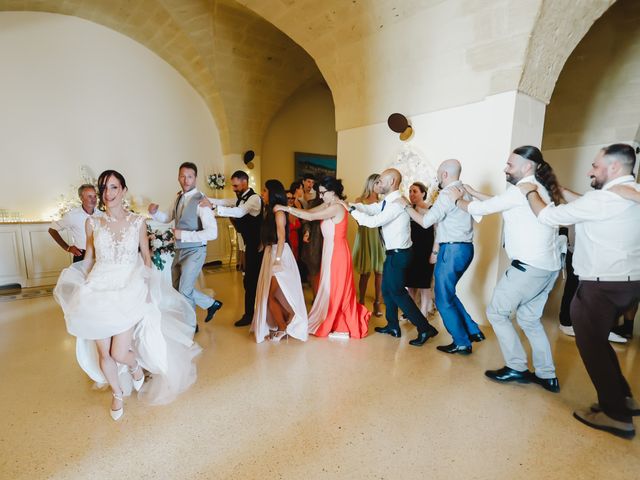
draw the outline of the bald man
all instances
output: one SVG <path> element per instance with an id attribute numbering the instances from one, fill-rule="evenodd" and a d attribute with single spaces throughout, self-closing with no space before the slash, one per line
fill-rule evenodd
<path id="1" fill-rule="evenodd" d="M 461 187 L 460 176 L 462 168 L 458 160 L 450 159 L 442 162 L 439 167 L 437 173 L 441 193 L 432 207 L 424 216 L 407 204 L 406 208 L 411 218 L 425 229 L 437 224 L 434 253 L 437 257 L 434 274 L 434 286 L 435 302 L 444 324 L 454 341 L 450 344 L 436 347 L 440 351 L 451 354 L 468 355 L 472 353 L 472 342 L 479 342 L 485 339 L 477 324 L 469 315 L 456 293 L 456 287 L 460 279 L 468 268 L 474 256 L 473 237 L 473 218 L 465 211 L 458 208 L 447 192 L 456 187 Z"/>
<path id="2" fill-rule="evenodd" d="M 382 202 L 366 205 L 361 203 L 351 204 L 348 209 L 355 220 L 361 225 L 371 228 L 381 227 L 382 235 L 386 250 L 386 257 L 383 268 L 382 292 L 386 308 L 386 317 L 388 324 L 384 327 L 375 327 L 376 332 L 390 335 L 398 339 L 401 335 L 398 319 L 398 307 L 402 310 L 405 316 L 417 327 L 418 337 L 408 342 L 414 346 L 421 346 L 430 338 L 438 334 L 438 330 L 431 326 L 409 295 L 404 286 L 406 271 L 411 261 L 411 250 L 410 219 L 404 208 L 399 188 L 402 178 L 400 172 L 395 169 L 384 170 L 374 185 L 374 192 L 386 196 Z"/>

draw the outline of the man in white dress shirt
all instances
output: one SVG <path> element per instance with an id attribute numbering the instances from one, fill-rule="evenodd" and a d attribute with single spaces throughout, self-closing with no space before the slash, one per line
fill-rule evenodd
<path id="1" fill-rule="evenodd" d="M 472 353 L 471 343 L 481 341 L 485 338 L 477 324 L 469 315 L 456 293 L 456 285 L 469 266 L 474 256 L 473 237 L 473 219 L 470 214 L 456 206 L 447 192 L 457 187 L 462 187 L 460 176 L 462 168 L 458 160 L 450 159 L 442 162 L 438 168 L 437 175 L 441 191 L 434 204 L 425 215 L 421 215 L 407 203 L 407 211 L 413 220 L 424 228 L 428 228 L 437 223 L 434 253 L 437 257 L 434 274 L 434 284 L 435 302 L 444 324 L 453 339 L 452 344 L 439 346 L 436 348 L 446 353 L 468 355 Z"/>
<path id="2" fill-rule="evenodd" d="M 239 170 L 232 174 L 230 181 L 232 188 L 236 195 L 237 199 L 217 199 L 209 198 L 201 202 L 201 206 L 212 207 L 216 210 L 217 217 L 230 217 L 233 224 L 245 244 L 245 252 L 243 286 L 245 290 L 244 309 L 244 315 L 233 324 L 238 327 L 246 326 L 251 324 L 254 312 L 256 292 L 260 269 L 262 261 L 262 254 L 259 250 L 260 246 L 260 233 L 262 221 L 262 200 L 259 194 L 249 187 L 249 178 L 246 172 Z"/>
<path id="3" fill-rule="evenodd" d="M 497 370 L 487 370 L 484 375 L 497 382 L 538 383 L 550 392 L 558 392 L 560 388 L 549 342 L 541 320 L 544 307 L 561 267 L 561 248 L 557 227 L 541 224 L 533 214 L 524 195 L 516 185 L 526 182 L 534 183 L 547 203 L 560 200 L 560 191 L 551 168 L 544 160 L 539 149 L 532 146 L 524 146 L 515 149 L 508 158 L 505 170 L 506 178 L 511 185 L 502 194 L 492 197 L 481 194 L 470 188 L 469 193 L 480 200 L 468 201 L 463 198 L 465 192 L 464 188 L 452 192 L 452 197 L 459 208 L 466 210 L 473 215 L 486 215 L 501 212 L 504 220 L 504 247 L 511 263 L 497 284 L 486 312 L 500 345 L 506 366 Z M 528 358 L 511 319 L 514 313 L 531 346 L 535 375 L 528 370 Z"/>
<path id="4" fill-rule="evenodd" d="M 401 334 L 398 319 L 398 307 L 402 310 L 405 316 L 417 327 L 418 337 L 410 341 L 410 345 L 421 346 L 431 337 L 436 336 L 438 332 L 425 318 L 409 295 L 405 287 L 405 277 L 406 271 L 411 261 L 411 251 L 410 218 L 404 207 L 399 188 L 402 178 L 400 172 L 395 169 L 384 170 L 374 185 L 374 191 L 385 196 L 384 201 L 366 205 L 361 203 L 349 205 L 349 211 L 359 224 L 370 228 L 381 227 L 383 240 L 386 250 L 386 257 L 383 268 L 382 291 L 386 309 L 386 317 L 388 324 L 384 327 L 376 327 L 375 331 L 400 338 Z"/>
<path id="5" fill-rule="evenodd" d="M 59 246 L 73 255 L 73 263 L 78 262 L 83 260 L 86 249 L 86 219 L 92 216 L 103 216 L 102 212 L 96 208 L 97 202 L 97 195 L 95 186 L 90 184 L 83 184 L 78 189 L 78 195 L 81 201 L 81 206 L 71 209 L 59 220 L 52 223 L 48 231 L 49 233 Z M 67 244 L 61 236 L 59 232 L 66 230 L 70 231 L 71 237 L 71 243 Z"/>
<path id="6" fill-rule="evenodd" d="M 640 299 L 640 205 L 615 193 L 627 188 L 640 192 L 640 185 L 636 183 L 633 174 L 636 157 L 633 148 L 625 144 L 615 144 L 600 150 L 588 173 L 594 190 L 580 196 L 565 189 L 563 194 L 569 203 L 565 205 L 544 205 L 536 185 L 524 184 L 519 186 L 541 223 L 549 226 L 575 224 L 574 270 L 580 282 L 570 307 L 577 347 L 598 395 L 598 402 L 589 409 L 574 412 L 574 417 L 589 426 L 625 438 L 631 438 L 636 434 L 631 417 L 640 415 L 640 405 L 633 397 L 629 386 L 623 375 L 615 352 L 608 341 L 608 335 L 620 314 Z"/>
<path id="7" fill-rule="evenodd" d="M 214 299 L 196 289 L 195 284 L 203 266 L 206 256 L 206 242 L 217 239 L 217 225 L 211 209 L 199 206 L 200 201 L 206 197 L 196 189 L 197 173 L 197 166 L 189 161 L 180 165 L 178 179 L 182 189 L 178 195 L 174 206 L 169 214 L 159 211 L 159 205 L 153 203 L 149 204 L 149 212 L 154 220 L 165 223 L 175 220 L 174 234 L 176 238 L 175 255 L 172 265 L 172 279 L 174 288 L 184 295 L 195 309 L 196 305 L 208 311 L 204 322 L 210 321 L 217 310 L 222 307 L 222 302 Z M 195 326 L 197 332 L 197 323 Z"/>

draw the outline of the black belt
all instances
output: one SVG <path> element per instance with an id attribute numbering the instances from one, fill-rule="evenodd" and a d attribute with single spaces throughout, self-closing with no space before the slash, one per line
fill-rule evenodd
<path id="1" fill-rule="evenodd" d="M 440 245 L 445 244 L 451 245 L 464 244 L 472 244 L 472 242 L 439 242 Z"/>
<path id="2" fill-rule="evenodd" d="M 385 250 L 385 253 L 387 256 L 392 255 L 398 253 L 404 252 L 408 252 L 410 249 L 411 248 L 406 248 L 404 249 L 395 249 Z"/>
<path id="3" fill-rule="evenodd" d="M 512 259 L 511 265 L 518 270 L 525 272 L 527 271 L 526 267 L 529 266 L 529 265 L 516 259 L 514 259 L 513 261 Z"/>

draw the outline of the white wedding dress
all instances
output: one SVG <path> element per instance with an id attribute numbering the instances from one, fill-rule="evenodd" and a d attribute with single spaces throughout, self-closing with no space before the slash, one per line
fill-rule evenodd
<path id="1" fill-rule="evenodd" d="M 130 213 L 121 231 L 112 230 L 114 222 L 108 218 L 89 218 L 93 229 L 95 256 L 93 268 L 87 274 L 85 262 L 79 262 L 62 271 L 54 291 L 54 297 L 63 309 L 68 332 L 76 337 L 76 355 L 79 364 L 91 379 L 103 386 L 108 383 L 101 369 L 95 340 L 108 338 L 135 327 L 132 347 L 138 361 L 152 375 L 139 393 L 140 398 L 151 404 L 163 404 L 171 401 L 196 381 L 195 358 L 202 350 L 193 340 L 195 320 L 195 313 L 185 298 L 164 281 L 159 271 L 145 266 L 138 251 L 140 231 L 144 226 L 144 217 Z M 132 380 L 126 365 L 119 365 L 120 383 L 126 396 L 132 392 Z"/>

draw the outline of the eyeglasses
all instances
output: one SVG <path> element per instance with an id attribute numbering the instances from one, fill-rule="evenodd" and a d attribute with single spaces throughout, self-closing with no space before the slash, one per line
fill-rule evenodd
<path id="1" fill-rule="evenodd" d="M 326 190 L 322 191 L 324 190 L 319 190 L 319 195 L 320 197 L 325 196 L 323 195 L 329 192 Z"/>

